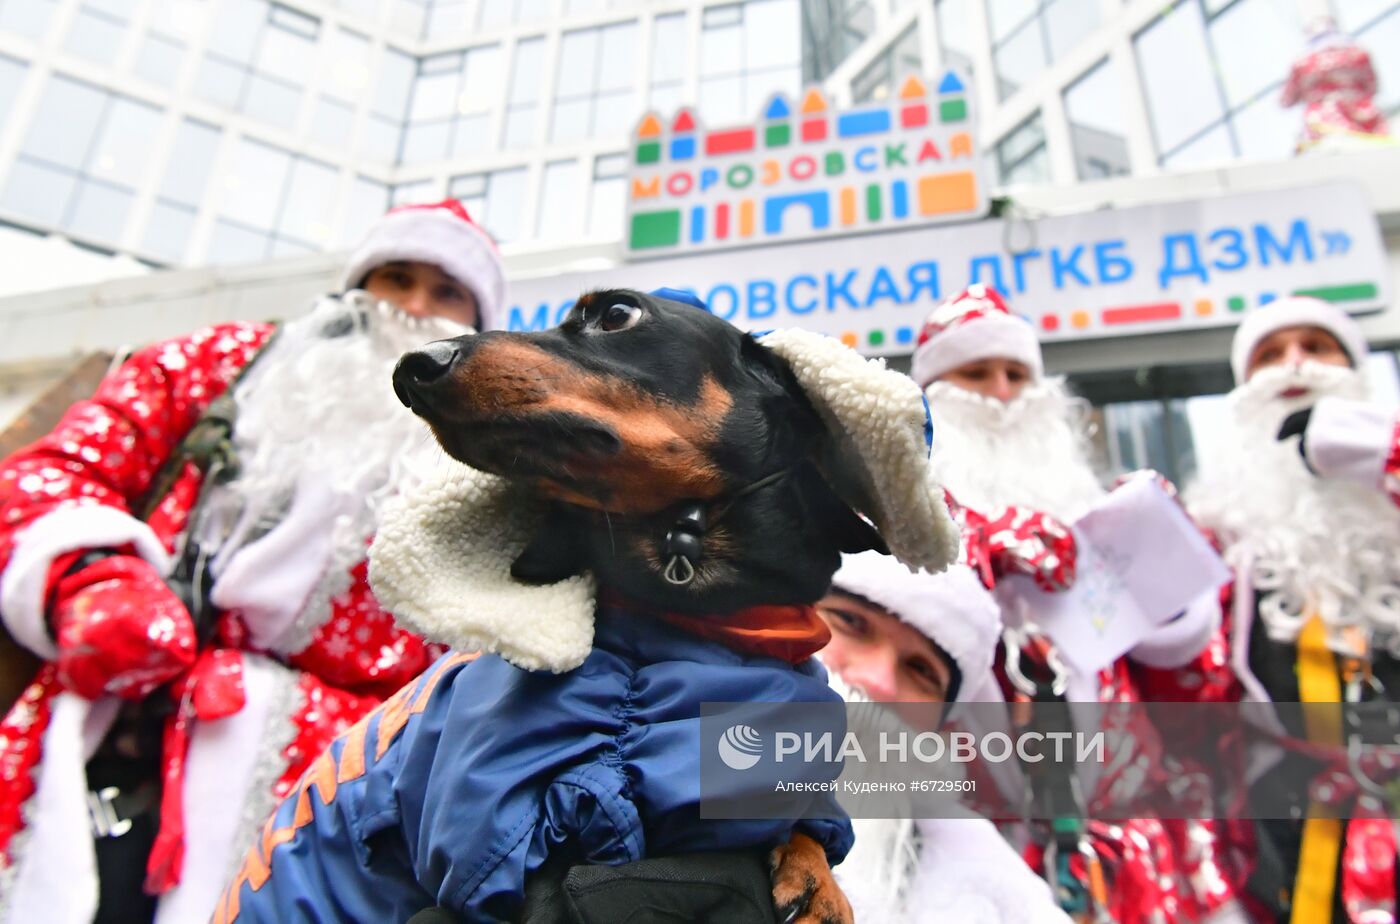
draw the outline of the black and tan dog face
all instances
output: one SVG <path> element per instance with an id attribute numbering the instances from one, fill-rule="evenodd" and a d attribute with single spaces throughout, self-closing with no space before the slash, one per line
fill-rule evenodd
<path id="1" fill-rule="evenodd" d="M 467 465 L 526 483 L 542 497 L 557 503 L 546 532 L 517 563 L 517 576 L 552 581 L 587 567 L 629 596 L 690 610 L 728 607 L 754 578 L 767 580 L 767 595 L 752 602 L 806 602 L 820 597 L 842 551 L 879 542 L 830 490 L 810 462 L 825 431 L 785 365 L 746 334 L 703 310 L 627 289 L 587 293 L 558 328 L 538 333 L 493 332 L 435 343 L 404 356 L 394 374 L 396 392 L 430 426 L 446 452 Z M 706 536 L 706 554 L 694 584 L 682 591 L 661 583 L 662 543 L 679 506 L 695 503 L 708 506 L 714 526 Z M 789 474 L 761 491 L 743 491 L 778 471 Z M 790 561 L 805 555 L 814 567 Z"/>

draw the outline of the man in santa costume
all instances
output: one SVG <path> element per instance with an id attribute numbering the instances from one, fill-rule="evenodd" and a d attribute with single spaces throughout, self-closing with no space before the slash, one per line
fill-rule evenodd
<path id="1" fill-rule="evenodd" d="M 999 291 L 977 283 L 937 307 L 923 325 L 910 373 L 925 390 L 936 434 L 932 465 L 939 479 L 966 510 L 969 527 L 997 547 L 1017 550 L 1022 567 L 1045 590 L 1068 588 L 1074 577 L 1074 542 L 1068 525 L 1105 497 L 1088 457 L 1087 403 L 1071 394 L 1062 377 L 1047 377 L 1033 326 L 1012 312 Z M 1226 920 L 1236 912 L 1230 875 L 1220 874 L 1227 861 L 1213 822 L 1139 820 L 1112 824 L 1092 822 L 1079 833 L 1077 846 L 1061 830 L 1053 839 L 1043 830 L 1027 846 L 1026 854 L 1038 869 L 1052 861 L 1063 908 L 1119 924 L 1167 919 L 1175 921 Z M 1075 671 L 1036 626 L 1033 600 L 999 594 L 1006 631 L 998 658 L 1004 693 L 1011 700 L 1132 703 L 1189 690 L 1191 700 L 1217 698 L 1222 692 L 1198 679 L 1201 668 L 1226 662 L 1218 601 L 1211 596 L 1143 639 L 1137 646 L 1095 675 Z M 1161 746 L 1154 730 L 1141 728 L 1143 766 Z M 1093 883 L 1107 882 L 1107 893 Z"/>
<path id="2" fill-rule="evenodd" d="M 830 671 L 830 683 L 850 702 L 946 704 L 944 716 L 956 722 L 957 703 L 994 703 L 1002 700 L 992 668 L 1001 628 L 998 606 L 970 567 L 955 564 L 942 574 L 914 573 L 891 556 L 872 551 L 845 555 L 830 592 L 818 605 L 818 611 L 831 630 L 831 640 L 818 656 Z M 898 921 L 914 924 L 1069 924 L 1046 883 L 1020 862 L 1013 848 L 986 818 L 853 818 L 857 843 L 835 872 L 859 921 Z M 932 725 L 932 712 L 926 708 L 911 710 L 910 722 Z"/>
<path id="3" fill-rule="evenodd" d="M 1400 684 L 1400 566 L 1395 553 L 1400 540 L 1400 436 L 1395 409 L 1372 403 L 1361 367 L 1369 350 L 1357 324 L 1338 308 L 1313 298 L 1290 296 L 1248 315 L 1236 332 L 1230 359 L 1237 386 L 1228 396 L 1231 427 L 1187 496 L 1196 519 L 1214 532 L 1236 577 L 1229 612 L 1230 660 L 1247 699 L 1265 702 L 1353 702 L 1396 699 Z M 1280 714 L 1281 732 L 1293 753 L 1265 777 L 1276 792 L 1290 786 L 1296 805 L 1321 804 L 1352 820 L 1262 821 L 1258 825 L 1260 864 L 1250 888 L 1280 920 L 1396 921 L 1395 836 L 1385 808 L 1370 801 L 1347 770 L 1301 756 L 1299 751 L 1346 753 L 1339 732 L 1309 725 L 1305 716 Z"/>
<path id="4" fill-rule="evenodd" d="M 105 379 L 92 399 L 74 404 L 52 433 L 0 463 L 0 607 L 7 632 L 46 661 L 0 727 L 0 921 L 82 924 L 92 921 L 188 922 L 206 920 L 252 832 L 328 741 L 428 665 L 437 651 L 396 626 L 368 589 L 365 558 L 383 502 L 433 471 L 441 452 L 393 395 L 390 372 L 402 353 L 426 342 L 500 324 L 504 307 L 504 272 L 494 245 L 457 202 L 395 209 L 377 223 L 349 259 L 339 295 L 322 298 L 308 315 L 283 326 L 230 322 L 142 349 Z"/>

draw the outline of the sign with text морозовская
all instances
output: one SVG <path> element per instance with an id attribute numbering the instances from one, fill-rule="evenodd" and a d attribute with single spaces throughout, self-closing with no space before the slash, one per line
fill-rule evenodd
<path id="1" fill-rule="evenodd" d="M 682 109 L 667 125 L 655 114 L 644 115 L 633 136 L 626 187 L 627 214 L 624 247 L 630 258 L 673 255 L 862 232 L 901 226 L 966 220 L 986 216 L 988 207 L 985 161 L 975 142 L 975 106 L 966 75 L 951 69 L 934 85 L 908 75 L 894 100 L 836 112 L 818 88 L 807 89 L 796 107 L 782 94 L 771 97 L 755 123 L 713 130 L 700 125 L 692 111 Z"/>
<path id="2" fill-rule="evenodd" d="M 950 226 L 911 227 L 878 233 L 630 263 L 609 269 L 511 281 L 508 328 L 535 331 L 557 324 L 579 293 L 599 287 L 651 288 L 669 286 L 694 290 L 716 314 L 746 329 L 800 327 L 832 335 L 870 355 L 911 353 L 924 318 L 942 299 L 979 280 L 1006 293 L 1013 310 L 1029 318 L 1046 342 L 1229 325 L 1280 296 L 1308 292 L 1356 313 L 1381 308 L 1390 300 L 1390 273 L 1378 225 L 1359 185 L 1343 181 L 1290 189 L 1096 211 L 1029 221 L 985 220 Z"/>

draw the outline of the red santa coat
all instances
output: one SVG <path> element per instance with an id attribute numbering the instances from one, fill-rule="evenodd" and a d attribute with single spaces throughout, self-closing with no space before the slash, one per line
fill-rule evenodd
<path id="1" fill-rule="evenodd" d="M 1255 628 L 1255 594 L 1245 568 L 1222 593 L 1222 619 L 1209 644 L 1190 663 L 1171 671 L 1135 668 L 1135 679 L 1147 700 L 1168 702 L 1269 701 L 1273 698 L 1249 666 L 1249 635 Z M 1304 456 L 1318 477 L 1347 479 L 1375 488 L 1400 508 L 1400 420 L 1388 409 L 1361 402 L 1327 398 L 1315 405 L 1304 439 Z M 1350 924 L 1396 919 L 1397 903 L 1395 876 L 1397 845 L 1393 826 L 1388 818 L 1356 817 L 1347 823 L 1338 887 Z M 1196 835 L 1185 840 L 1208 851 L 1199 881 L 1216 881 L 1216 871 L 1233 872 L 1237 880 L 1249 870 L 1243 863 L 1253 852 L 1253 830 L 1247 822 L 1218 820 L 1201 822 L 1173 822 L 1197 827 Z M 1202 837 L 1201 824 L 1210 834 Z"/>
<path id="2" fill-rule="evenodd" d="M 348 588 L 300 634 L 295 650 L 253 650 L 238 612 L 220 613 L 214 640 L 184 682 L 188 753 L 181 789 L 185 802 L 183 876 L 161 901 L 158 922 L 207 918 L 226 880 L 230 864 L 250 833 L 328 742 L 428 665 L 439 651 L 399 628 L 372 597 L 363 560 L 353 568 Z M 191 463 L 144 524 L 131 514 L 182 439 L 213 400 L 222 394 L 273 332 L 269 325 L 233 322 L 143 349 L 103 382 L 91 400 L 75 403 L 52 433 L 0 463 L 0 576 L 7 629 L 44 655 L 53 655 L 44 620 L 49 585 L 83 550 L 131 546 L 153 563 L 172 552 L 187 524 L 202 478 Z M 60 854 L 92 841 L 85 811 L 83 765 L 115 712 L 113 700 L 89 704 L 64 691 L 51 662 L 43 667 L 0 726 L 0 919 L 25 920 L 35 902 L 45 902 L 44 920 L 80 920 L 95 890 L 95 866 Z M 167 769 L 180 757 L 166 753 Z"/>

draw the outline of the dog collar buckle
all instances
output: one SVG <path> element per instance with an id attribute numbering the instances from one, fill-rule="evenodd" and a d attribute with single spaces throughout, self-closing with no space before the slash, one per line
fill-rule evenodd
<path id="1" fill-rule="evenodd" d="M 706 527 L 706 518 L 704 507 L 698 503 L 691 503 L 684 506 L 666 536 L 664 550 L 667 561 L 663 576 L 667 582 L 677 586 L 688 585 L 694 578 L 703 550 L 703 538 Z"/>

